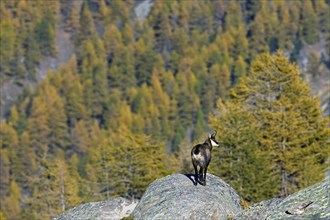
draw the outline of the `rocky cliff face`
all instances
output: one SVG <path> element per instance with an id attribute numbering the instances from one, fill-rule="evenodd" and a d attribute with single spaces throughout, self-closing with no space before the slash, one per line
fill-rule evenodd
<path id="1" fill-rule="evenodd" d="M 139 203 L 136 201 L 131 201 L 121 198 L 99 202 L 88 203 L 78 206 L 53 219 L 56 220 L 66 220 L 95 219 L 104 220 L 108 219 L 115 220 L 129 216 L 134 219 L 173 219 L 177 220 L 184 219 L 213 219 L 225 220 L 229 219 L 244 220 L 300 219 L 330 219 L 330 186 L 329 179 L 297 192 L 283 199 L 278 198 L 272 199 L 258 203 L 243 211 L 240 205 L 240 198 L 232 187 L 216 176 L 209 174 L 207 176 L 207 184 L 205 187 L 200 185 L 194 187 L 191 175 L 175 174 L 154 181 L 148 188 Z"/>
<path id="2" fill-rule="evenodd" d="M 205 186 L 200 185 L 194 186 L 190 175 L 176 174 L 155 181 L 148 188 L 135 209 L 132 214 L 134 219 L 226 219 L 241 211 L 240 198 L 236 192 L 232 187 L 216 176 L 209 174 L 207 176 L 207 185 Z"/>

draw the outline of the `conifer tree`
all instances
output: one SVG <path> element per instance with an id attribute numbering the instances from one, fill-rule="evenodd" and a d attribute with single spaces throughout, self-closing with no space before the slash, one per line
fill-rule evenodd
<path id="1" fill-rule="evenodd" d="M 0 70 L 5 73 L 9 74 L 10 72 L 10 67 L 9 63 L 13 58 L 14 54 L 15 38 L 14 26 L 11 19 L 9 17 L 4 14 L 2 17 L 0 24 L 0 29 L 3 30 L 0 34 L 0 48 L 2 52 L 1 51 L 0 60 L 1 66 Z"/>
<path id="2" fill-rule="evenodd" d="M 314 10 L 313 4 L 311 0 L 307 0 L 302 2 L 301 9 L 303 11 L 302 15 L 301 26 L 302 24 L 301 30 L 301 34 L 303 38 L 306 43 L 311 44 L 315 43 L 319 38 L 318 33 L 318 17 Z"/>
<path id="3" fill-rule="evenodd" d="M 50 144 L 49 142 L 49 147 L 53 150 L 56 148 L 60 148 L 65 149 L 68 145 L 69 139 L 67 123 L 67 117 L 65 113 L 65 107 L 63 99 L 59 96 L 54 87 L 53 87 L 49 85 L 45 91 L 44 90 L 46 98 L 45 101 L 48 104 L 47 113 L 49 116 L 47 122 L 50 129 L 50 132 L 48 137 Z"/>
<path id="4" fill-rule="evenodd" d="M 79 31 L 79 24 L 80 26 L 79 17 L 79 13 L 78 11 L 79 9 L 75 7 L 72 7 L 70 14 L 70 15 L 67 22 L 66 23 L 67 25 L 66 30 L 72 31 L 71 32 L 74 40 L 75 38 L 76 40 L 78 29 Z"/>
<path id="5" fill-rule="evenodd" d="M 91 117 L 93 113 L 93 83 L 91 79 L 88 79 L 83 81 L 83 92 L 84 102 L 85 108 L 87 112 L 88 119 L 91 119 Z"/>
<path id="6" fill-rule="evenodd" d="M 71 128 L 72 127 L 77 123 L 77 121 L 85 119 L 87 116 L 87 111 L 84 105 L 84 101 L 82 96 L 83 92 L 83 88 L 80 82 L 76 81 L 71 86 L 68 92 L 66 99 L 66 106 L 65 104 L 66 110 L 66 114 L 68 117 L 68 124 Z"/>
<path id="7" fill-rule="evenodd" d="M 97 53 L 95 50 L 94 43 L 93 45 L 93 40 L 86 40 L 83 45 L 83 49 L 81 53 L 81 79 L 82 81 L 86 81 L 88 79 L 92 80 L 93 78 L 93 74 L 95 66 L 98 64 Z"/>
<path id="8" fill-rule="evenodd" d="M 13 126 L 9 124 L 6 122 L 0 122 L 0 174 L 1 176 L 0 181 L 1 185 L 0 186 L 0 201 L 2 202 L 3 201 L 5 197 L 9 192 L 11 181 L 15 179 L 14 177 L 15 177 L 13 172 L 14 168 L 13 163 L 19 159 L 16 156 L 16 152 L 18 148 L 19 141 L 17 133 Z"/>
<path id="9" fill-rule="evenodd" d="M 155 73 L 155 68 L 154 70 L 151 81 L 152 87 L 153 101 L 158 110 L 158 114 L 155 116 L 159 119 L 160 127 L 159 132 L 160 132 L 166 136 L 168 134 L 170 127 L 169 128 L 168 116 L 170 109 L 170 99 L 167 93 L 163 91 L 159 77 L 157 73 Z"/>
<path id="10" fill-rule="evenodd" d="M 56 51 L 55 50 L 55 20 L 52 13 L 48 10 L 44 15 L 41 20 L 37 25 L 35 29 L 36 37 L 37 40 L 39 44 L 40 50 L 41 51 L 43 55 L 54 55 Z"/>
<path id="11" fill-rule="evenodd" d="M 203 111 L 200 108 L 198 111 L 196 123 L 193 136 L 194 139 L 201 136 L 206 129 L 205 119 Z"/>
<path id="12" fill-rule="evenodd" d="M 235 102 L 247 107 L 247 111 L 252 113 L 254 118 L 258 123 L 259 129 L 262 134 L 259 141 L 265 155 L 272 163 L 273 169 L 268 171 L 273 173 L 278 186 L 277 195 L 285 196 L 301 188 L 312 184 L 322 179 L 325 171 L 326 150 L 329 145 L 327 141 L 327 133 L 326 120 L 321 117 L 321 111 L 319 107 L 319 102 L 317 98 L 310 96 L 310 87 L 299 77 L 299 69 L 285 58 L 280 51 L 273 56 L 262 54 L 252 63 L 249 76 L 244 78 L 231 93 L 231 97 Z"/>
<path id="13" fill-rule="evenodd" d="M 121 33 L 122 35 L 124 45 L 126 45 L 126 46 L 134 42 L 135 41 L 134 32 L 133 24 L 129 22 L 125 23 L 125 24 Z"/>
<path id="14" fill-rule="evenodd" d="M 239 55 L 240 56 L 247 59 L 248 55 L 246 52 L 249 48 L 249 41 L 246 36 L 246 30 L 245 26 L 241 23 L 240 23 L 237 29 L 231 30 L 230 32 L 233 37 L 233 41 L 234 41 L 229 49 L 230 52 L 233 57 L 234 58 L 238 59 Z"/>
<path id="15" fill-rule="evenodd" d="M 291 21 L 290 20 L 290 15 L 289 8 L 284 6 L 285 5 L 282 5 L 278 7 L 279 27 L 276 34 L 277 36 L 277 40 L 278 48 L 282 50 L 289 50 L 292 46 L 293 45 L 292 38 L 293 33 L 294 33 Z"/>
<path id="16" fill-rule="evenodd" d="M 20 189 L 16 182 L 14 181 L 13 180 L 10 184 L 9 189 L 9 194 L 5 202 L 8 215 L 9 219 L 19 219 L 20 215 L 20 210 L 21 212 L 20 206 L 21 194 Z"/>
<path id="17" fill-rule="evenodd" d="M 30 141 L 32 146 L 34 146 L 34 150 L 36 151 L 36 155 L 40 158 L 44 158 L 47 154 L 49 145 L 48 147 L 49 142 L 48 137 L 50 133 L 50 129 L 47 122 L 48 122 L 47 103 L 41 96 L 38 96 L 33 99 L 31 109 L 31 114 L 28 120 L 27 125 L 27 129 L 29 136 Z"/>
<path id="18" fill-rule="evenodd" d="M 14 128 L 18 128 L 17 127 L 19 120 L 19 114 L 16 106 L 13 106 L 11 110 L 9 120 L 8 119 L 8 124 L 14 127 Z"/>
<path id="19" fill-rule="evenodd" d="M 21 134 L 20 139 L 20 150 L 17 151 L 17 158 L 21 158 L 13 164 L 15 164 L 15 171 L 14 169 L 16 182 L 22 187 L 29 190 L 32 188 L 33 184 L 31 184 L 31 180 L 33 179 L 36 174 L 37 168 L 38 170 L 37 163 L 38 163 L 35 151 L 32 146 L 31 143 L 29 135 L 27 131 L 25 131 Z"/>
<path id="20" fill-rule="evenodd" d="M 57 201 L 56 206 L 58 207 L 59 213 L 62 213 L 78 204 L 80 200 L 78 193 L 79 192 L 79 188 L 77 180 L 72 176 L 69 174 L 69 170 L 67 165 L 63 159 L 59 158 L 54 160 L 54 167 L 52 167 L 52 172 L 54 172 L 55 179 L 54 180 L 54 186 L 55 196 L 54 200 Z"/>
<path id="21" fill-rule="evenodd" d="M 33 79 L 35 79 L 35 65 L 40 58 L 41 57 L 41 53 L 38 47 L 38 45 L 33 32 L 32 34 L 28 35 L 25 40 L 26 44 L 25 48 L 24 46 L 26 60 L 24 61 L 27 71 L 31 74 Z M 27 75 L 26 73 L 25 78 Z"/>
<path id="22" fill-rule="evenodd" d="M 253 60 L 257 54 L 262 53 L 268 52 L 269 49 L 267 39 L 267 28 L 264 19 L 265 21 L 265 16 L 268 17 L 269 12 L 267 6 L 268 2 L 262 1 L 260 1 L 261 4 L 260 9 L 262 13 L 257 13 L 256 17 L 255 18 L 251 24 L 249 32 L 251 36 L 250 39 L 249 46 L 250 56 Z"/>
<path id="23" fill-rule="evenodd" d="M 111 171 L 111 186 L 113 195 L 120 195 L 132 198 L 140 198 L 146 188 L 153 180 L 170 172 L 174 168 L 167 165 L 167 158 L 164 147 L 162 145 L 154 144 L 144 135 L 134 135 L 126 130 L 121 130 L 120 133 L 116 134 L 116 138 L 110 138 L 107 146 L 109 154 L 110 165 L 109 168 Z"/>
<path id="24" fill-rule="evenodd" d="M 322 33 L 326 33 L 330 31 L 329 19 L 328 19 L 330 15 L 329 6 L 325 0 L 321 0 L 319 1 L 315 1 L 313 2 L 315 6 L 315 12 L 317 13 L 318 17 L 318 28 Z"/>
<path id="25" fill-rule="evenodd" d="M 108 54 L 110 59 L 111 59 L 115 52 L 116 54 L 117 47 L 121 45 L 123 41 L 121 32 L 120 31 L 116 25 L 113 24 L 106 27 L 106 30 L 104 34 L 104 38 L 105 48 Z"/>
<path id="26" fill-rule="evenodd" d="M 10 162 L 7 149 L 0 148 L 0 173 L 1 177 L 0 181 L 1 185 L 0 190 L 0 201 L 2 202 L 6 196 L 6 195 L 8 192 L 10 181 Z"/>
<path id="27" fill-rule="evenodd" d="M 102 122 L 100 123 L 104 123 L 103 115 L 106 107 L 106 99 L 108 92 L 107 76 L 106 67 L 104 63 L 100 60 L 95 66 L 94 68 L 93 75 L 93 116 L 97 118 Z"/>
<path id="28" fill-rule="evenodd" d="M 150 84 L 151 74 L 153 69 L 153 65 L 155 61 L 155 54 L 153 50 L 153 49 L 155 42 L 153 30 L 150 28 L 145 31 L 145 33 L 141 37 L 136 43 L 135 49 L 136 63 L 135 69 L 136 77 L 138 80 L 138 85 L 142 85 L 144 83 Z"/>
<path id="29" fill-rule="evenodd" d="M 82 153 L 86 153 L 90 142 L 89 137 L 87 126 L 85 121 L 81 120 L 82 121 L 78 121 L 74 126 L 71 131 L 71 138 L 72 150 L 75 152 L 82 154 Z"/>
<path id="30" fill-rule="evenodd" d="M 114 59 L 113 63 L 117 68 L 118 66 L 119 74 L 121 75 L 117 75 L 115 79 L 117 81 L 113 82 L 111 80 L 111 84 L 114 88 L 115 86 L 121 88 L 125 93 L 127 89 L 131 87 L 135 87 L 137 83 L 137 79 L 135 75 L 135 71 L 136 59 L 134 56 L 134 44 L 130 45 L 116 48 L 119 50 Z M 112 76 L 111 79 L 113 78 Z"/>
<path id="31" fill-rule="evenodd" d="M 225 30 L 229 30 L 233 28 L 238 28 L 241 24 L 242 15 L 241 12 L 240 4 L 234 1 L 231 1 L 227 7 L 226 9 L 225 16 L 224 28 Z"/>
<path id="32" fill-rule="evenodd" d="M 246 75 L 247 64 L 246 63 L 242 57 L 240 55 L 237 60 L 235 62 L 234 70 L 235 82 L 237 82 L 239 78 Z"/>
<path id="33" fill-rule="evenodd" d="M 254 119 L 252 115 L 245 106 L 228 101 L 224 103 L 219 98 L 218 105 L 219 115 L 210 117 L 210 123 L 213 128 L 218 131 L 219 135 L 218 140 L 221 143 L 220 148 L 215 148 L 212 157 L 212 162 L 210 165 L 210 172 L 211 172 L 223 178 L 246 200 L 251 202 L 255 202 L 267 199 L 274 195 L 276 187 L 272 175 L 269 171 L 272 165 L 268 163 L 267 158 L 260 154 L 262 150 L 258 144 L 258 141 L 261 135 L 258 129 L 258 123 Z"/>
<path id="34" fill-rule="evenodd" d="M 56 202 L 55 198 L 54 183 L 54 175 L 51 171 L 50 167 L 52 163 L 51 162 L 49 157 L 41 159 L 38 165 L 38 173 L 32 181 L 32 194 L 26 202 L 25 207 L 30 206 L 30 212 L 27 217 L 35 219 L 36 218 L 49 218 L 53 216 L 58 212 L 57 208 L 55 204 Z"/>
<path id="35" fill-rule="evenodd" d="M 79 24 L 80 30 L 79 28 L 78 39 L 79 45 L 81 45 L 85 40 L 90 38 L 91 37 L 95 34 L 95 27 L 94 22 L 89 6 L 88 2 L 84 2 L 81 10 Z"/>
<path id="36" fill-rule="evenodd" d="M 216 93 L 218 97 L 227 97 L 228 93 L 228 90 L 231 84 L 231 75 L 230 70 L 228 66 L 229 65 L 224 64 L 222 65 L 221 65 L 218 73 L 216 74 L 218 75 L 217 78 L 219 83 L 217 88 Z"/>

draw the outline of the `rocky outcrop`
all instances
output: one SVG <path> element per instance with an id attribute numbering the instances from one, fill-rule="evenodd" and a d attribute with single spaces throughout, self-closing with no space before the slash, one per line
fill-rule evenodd
<path id="1" fill-rule="evenodd" d="M 211 174 L 207 174 L 207 179 L 206 186 L 199 185 L 194 186 L 192 179 L 193 175 L 174 174 L 155 181 L 148 188 L 135 209 L 132 214 L 133 219 L 201 219 L 227 219 L 228 217 L 233 216 L 241 211 L 240 198 L 234 189 L 229 185 L 219 178 Z"/>
<path id="2" fill-rule="evenodd" d="M 329 180 L 325 180 L 318 184 L 309 187 L 295 193 L 283 199 L 273 199 L 266 201 L 261 202 L 254 205 L 245 210 L 241 214 L 236 215 L 234 219 L 238 220 L 243 219 L 263 220 L 265 219 L 269 220 L 276 219 L 330 219 L 330 187 Z"/>
<path id="3" fill-rule="evenodd" d="M 61 215 L 54 218 L 53 220 L 82 220 L 80 219 L 89 220 L 119 220 L 130 215 L 134 209 L 137 204 L 137 201 L 132 201 L 122 198 L 115 198 L 117 199 L 112 199 L 99 202 L 93 202 L 80 205 L 72 209 Z"/>
<path id="4" fill-rule="evenodd" d="M 53 220 L 78 220 L 82 219 L 87 220 L 92 219 L 107 220 L 105 219 L 118 220 L 127 217 L 135 219 L 164 219 L 168 220 L 173 219 L 177 220 L 184 219 L 216 219 L 225 220 L 230 219 L 241 220 L 266 220 L 293 219 L 297 220 L 304 219 L 330 219 L 330 184 L 328 179 L 297 192 L 285 198 L 275 198 L 255 204 L 243 211 L 240 205 L 240 198 L 232 187 L 219 178 L 211 174 L 207 174 L 207 186 L 200 185 L 194 186 L 192 175 L 174 174 L 157 180 L 150 184 L 139 203 L 136 201 L 131 201 L 121 198 L 89 203 L 80 205 L 57 217 Z"/>

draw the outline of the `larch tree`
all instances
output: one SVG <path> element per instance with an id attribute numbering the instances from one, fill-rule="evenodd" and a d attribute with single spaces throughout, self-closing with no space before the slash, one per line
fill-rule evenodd
<path id="1" fill-rule="evenodd" d="M 39 48 L 43 55 L 53 55 L 56 53 L 55 42 L 55 19 L 53 15 L 50 11 L 49 11 L 44 14 L 44 15 L 40 21 L 36 26 L 35 31 L 37 41 L 39 44 Z"/>
<path id="2" fill-rule="evenodd" d="M 253 60 L 255 58 L 257 54 L 262 53 L 269 51 L 269 49 L 267 39 L 266 25 L 264 19 L 268 16 L 267 12 L 268 13 L 267 6 L 266 7 L 267 2 L 261 1 L 261 6 L 260 10 L 265 10 L 266 12 L 258 13 L 253 21 L 251 22 L 249 30 L 250 39 L 249 44 L 249 48 L 250 56 Z M 265 16 L 261 16 L 264 14 Z"/>
<path id="3" fill-rule="evenodd" d="M 234 65 L 234 74 L 233 74 L 235 77 L 235 81 L 236 83 L 239 79 L 241 77 L 245 75 L 246 75 L 247 65 L 243 58 L 244 57 L 239 56 L 235 62 Z"/>
<path id="4" fill-rule="evenodd" d="M 111 170 L 111 174 L 110 178 L 111 182 L 112 195 L 120 195 L 132 198 L 140 198 L 148 185 L 154 180 L 170 172 L 174 168 L 167 164 L 169 164 L 165 151 L 165 147 L 160 144 L 154 144 L 146 135 L 135 135 L 126 130 L 122 130 L 114 136 L 111 136 L 105 146 L 108 150 L 109 169 Z"/>
<path id="5" fill-rule="evenodd" d="M 74 81 L 76 82 L 73 82 L 69 89 L 68 93 L 66 97 L 66 105 L 65 103 L 66 110 L 66 114 L 68 118 L 68 126 L 71 128 L 75 126 L 75 124 L 84 119 L 87 117 L 87 111 L 84 105 L 84 101 L 82 96 L 81 95 L 83 92 L 83 88 L 80 82 L 78 81 Z"/>
<path id="6" fill-rule="evenodd" d="M 89 137 L 87 126 L 85 121 L 81 120 L 82 121 L 78 121 L 70 131 L 71 145 L 73 151 L 79 153 L 79 154 L 86 153 L 90 142 Z"/>
<path id="7" fill-rule="evenodd" d="M 148 28 L 135 44 L 135 54 L 136 58 L 135 73 L 136 76 L 138 85 L 142 85 L 144 83 L 150 84 L 151 76 L 155 60 L 155 53 L 153 50 L 155 44 L 154 33 L 153 29 L 149 28 Z"/>
<path id="8" fill-rule="evenodd" d="M 69 139 L 67 123 L 67 117 L 65 113 L 65 105 L 64 101 L 53 86 L 49 85 L 44 91 L 45 101 L 48 106 L 47 110 L 48 118 L 47 123 L 48 121 L 48 127 L 50 128 L 50 132 L 48 138 L 50 142 L 49 146 L 53 151 L 57 148 L 65 149 L 69 144 Z"/>
<path id="9" fill-rule="evenodd" d="M 53 190 L 55 191 L 55 196 L 54 200 L 56 201 L 57 210 L 59 210 L 59 213 L 62 213 L 69 209 L 78 204 L 80 200 L 78 193 L 79 193 L 79 188 L 77 179 L 70 175 L 68 166 L 65 161 L 65 160 L 61 158 L 56 158 L 58 159 L 54 159 L 54 165 L 51 170 L 52 170 L 54 177 L 54 186 Z"/>
<path id="10" fill-rule="evenodd" d="M 91 12 L 90 9 L 88 2 L 83 2 L 82 8 L 80 14 L 79 25 L 78 38 L 78 42 L 80 46 L 82 42 L 91 37 L 96 33 L 93 17 Z"/>
<path id="11" fill-rule="evenodd" d="M 18 136 L 15 130 L 11 125 L 6 122 L 2 121 L 4 122 L 0 122 L 0 176 L 1 174 L 0 183 L 1 183 L 0 190 L 0 198 L 2 201 L 7 194 L 8 194 L 8 190 L 12 179 L 12 163 L 14 159 L 15 161 L 15 152 L 17 148 L 18 144 Z"/>
<path id="12" fill-rule="evenodd" d="M 37 159 L 35 151 L 32 146 L 31 143 L 29 135 L 27 131 L 24 131 L 20 136 L 20 143 L 19 143 L 21 147 L 19 151 L 17 151 L 17 157 L 21 159 L 17 161 L 15 165 L 15 169 L 17 169 L 15 172 L 15 178 L 17 183 L 22 187 L 26 189 L 28 188 L 31 189 L 33 185 L 31 181 L 34 177 L 37 170 Z"/>
<path id="13" fill-rule="evenodd" d="M 0 45 L 1 51 L 2 51 L 0 56 L 1 68 L 0 70 L 5 73 L 10 73 L 10 64 L 9 66 L 10 61 L 12 61 L 14 55 L 15 43 L 15 35 L 14 26 L 12 21 L 13 20 L 7 17 L 5 13 L 2 20 L 1 18 L 0 27 L 1 30 L 7 30 L 5 31 L 1 31 L 0 36 Z"/>
<path id="14" fill-rule="evenodd" d="M 48 118 L 47 107 L 47 103 L 42 100 L 42 97 L 35 97 L 32 102 L 31 109 L 31 113 L 27 123 L 27 131 L 28 133 L 31 146 L 34 146 L 34 149 L 38 158 L 45 158 L 47 154 L 49 145 L 48 147 L 49 142 L 48 137 L 50 133 L 50 129 L 47 122 Z"/>
<path id="15" fill-rule="evenodd" d="M 8 213 L 9 219 L 19 219 L 20 211 L 21 211 L 20 206 L 20 201 L 22 196 L 21 193 L 20 189 L 18 185 L 15 181 L 13 181 L 10 183 L 9 190 L 9 194 L 6 199 L 5 203 L 7 212 Z"/>
<path id="16" fill-rule="evenodd" d="M 284 5 L 282 1 L 278 1 L 277 4 L 277 9 L 276 9 L 279 22 L 279 28 L 277 28 L 276 32 L 277 44 L 279 49 L 284 50 L 289 50 L 293 45 L 292 36 L 295 32 L 291 22 L 292 22 L 290 16 L 290 12 L 289 8 Z"/>
<path id="17" fill-rule="evenodd" d="M 232 1 L 228 4 L 228 5 L 226 9 L 225 16 L 224 28 L 225 30 L 229 30 L 232 28 L 238 28 L 240 25 L 242 21 L 242 14 L 240 4 L 236 2 Z"/>
<path id="18" fill-rule="evenodd" d="M 307 1 L 302 1 L 301 9 L 304 13 L 301 13 L 301 34 L 303 38 L 306 43 L 311 44 L 316 43 L 319 38 L 318 23 L 319 23 L 317 14 L 314 9 L 312 0 L 305 0 Z"/>
<path id="19" fill-rule="evenodd" d="M 310 88 L 307 83 L 301 78 L 298 67 L 290 63 L 288 59 L 279 51 L 274 55 L 263 54 L 258 56 L 251 66 L 249 76 L 243 78 L 231 93 L 231 100 L 247 108 L 247 112 L 251 114 L 258 125 L 261 135 L 258 143 L 263 149 L 261 153 L 272 163 L 273 167 L 269 172 L 273 173 L 275 178 L 274 181 L 278 183 L 277 195 L 285 196 L 299 189 L 312 184 L 324 178 L 327 156 L 326 150 L 329 147 L 327 121 L 322 116 L 318 98 L 310 95 Z"/>
<path id="20" fill-rule="evenodd" d="M 315 10 L 318 15 L 318 22 L 319 30 L 323 33 L 328 33 L 330 29 L 329 20 L 330 13 L 329 9 L 329 5 L 327 4 L 326 0 L 318 0 L 320 1 L 315 1 L 313 2 L 315 6 Z"/>
<path id="21" fill-rule="evenodd" d="M 158 109 L 158 114 L 155 116 L 159 119 L 161 126 L 159 133 L 160 132 L 166 135 L 166 137 L 168 133 L 170 128 L 168 120 L 168 117 L 170 109 L 170 99 L 167 93 L 163 90 L 157 70 L 154 67 L 154 69 L 151 81 L 152 87 L 153 100 Z"/>
<path id="22" fill-rule="evenodd" d="M 210 126 L 219 132 L 218 141 L 221 143 L 220 148 L 215 148 L 214 150 L 212 162 L 210 165 L 210 171 L 215 174 L 220 176 L 232 186 L 246 200 L 250 202 L 255 202 L 264 200 L 273 196 L 276 183 L 273 180 L 272 175 L 269 171 L 270 164 L 268 163 L 267 158 L 260 154 L 262 148 L 257 144 L 261 134 L 258 128 L 258 123 L 254 119 L 252 113 L 247 111 L 247 107 L 228 101 L 224 103 L 220 99 L 217 104 L 219 114 L 211 116 L 210 121 Z"/>

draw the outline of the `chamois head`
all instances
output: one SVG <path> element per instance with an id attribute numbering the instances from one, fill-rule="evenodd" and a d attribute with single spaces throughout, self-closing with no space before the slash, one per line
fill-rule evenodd
<path id="1" fill-rule="evenodd" d="M 217 131 L 213 131 L 215 132 L 213 134 L 209 134 L 208 139 L 210 142 L 212 147 L 218 147 L 219 146 L 219 142 L 215 139 L 215 137 L 217 133 Z"/>

